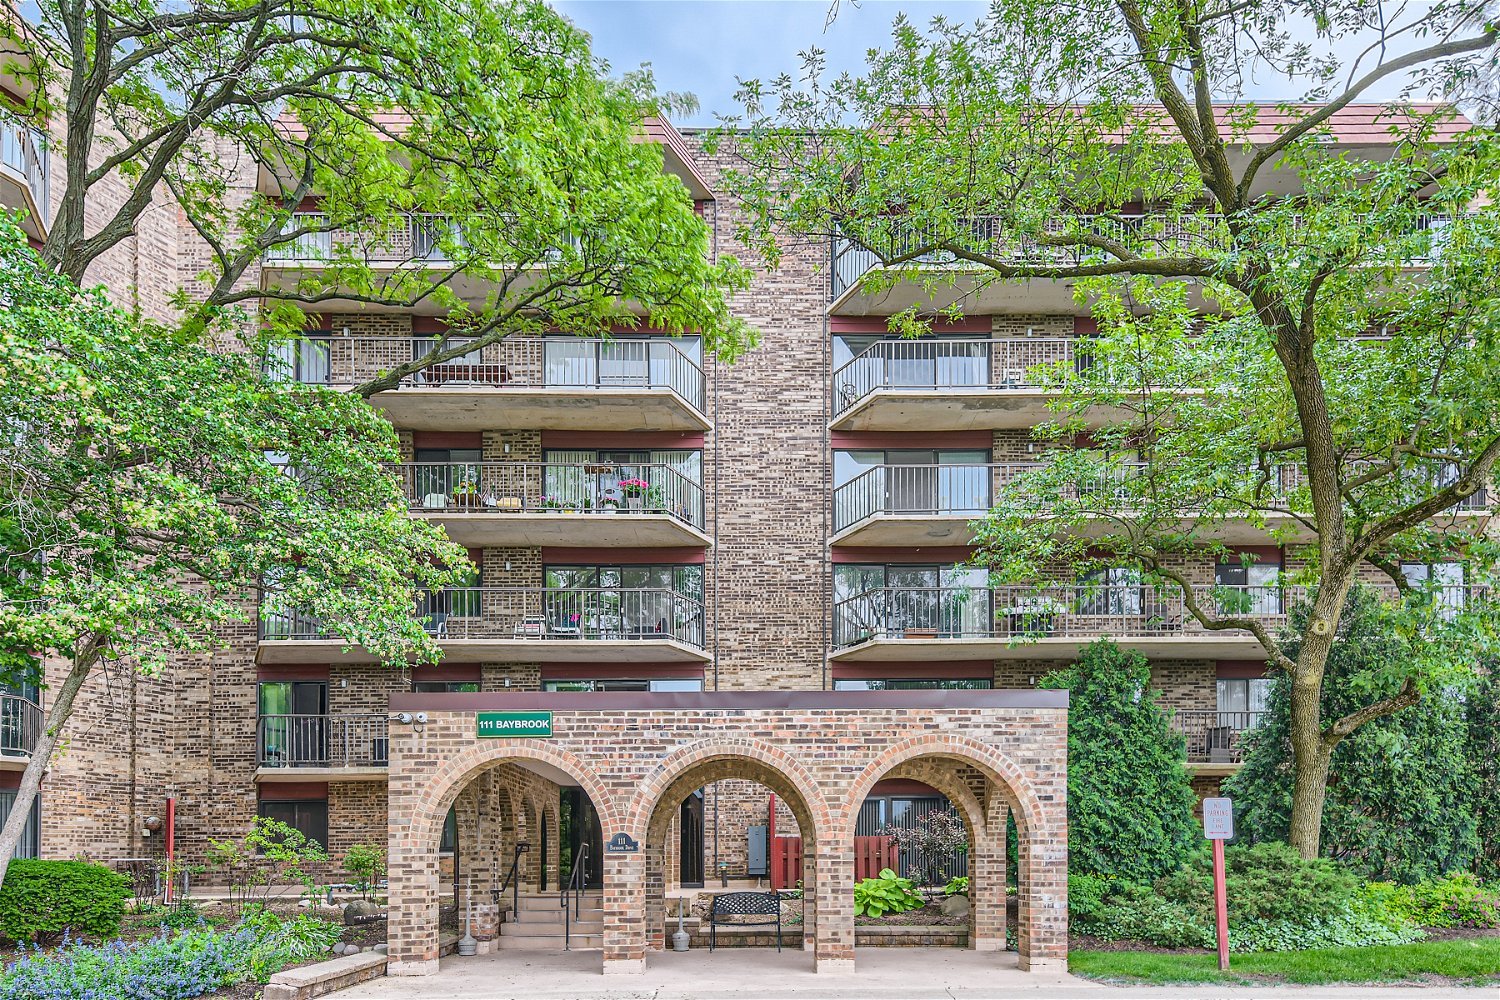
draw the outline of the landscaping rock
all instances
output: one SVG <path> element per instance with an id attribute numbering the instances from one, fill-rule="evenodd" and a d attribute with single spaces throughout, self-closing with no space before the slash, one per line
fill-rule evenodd
<path id="1" fill-rule="evenodd" d="M 347 925 L 353 925 L 362 922 L 359 918 L 366 918 L 376 915 L 381 912 L 380 907 L 372 901 L 361 899 L 351 901 L 345 906 L 343 911 L 344 921 Z"/>
<path id="2" fill-rule="evenodd" d="M 388 947 L 386 943 L 375 944 L 373 950 L 377 953 L 386 954 Z"/>
<path id="3" fill-rule="evenodd" d="M 970 904 L 967 896 L 954 894 L 944 898 L 939 907 L 944 915 L 950 917 L 961 917 L 969 914 Z"/>

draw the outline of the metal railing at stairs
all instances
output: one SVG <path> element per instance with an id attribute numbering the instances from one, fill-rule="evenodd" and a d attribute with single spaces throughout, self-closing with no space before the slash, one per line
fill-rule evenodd
<path id="1" fill-rule="evenodd" d="M 579 848 L 574 860 L 568 881 L 562 887 L 559 894 L 560 907 L 563 912 L 565 951 L 571 950 L 571 923 L 576 919 L 581 919 L 581 901 L 586 885 L 586 875 L 588 864 L 588 844 L 582 844 Z"/>
<path id="2" fill-rule="evenodd" d="M 523 854 L 529 851 L 530 843 L 522 841 L 517 843 L 514 849 L 512 863 L 503 881 L 496 887 L 491 890 L 493 901 L 498 907 L 508 887 L 512 895 L 512 921 L 519 921 L 520 910 L 519 905 L 519 863 Z"/>

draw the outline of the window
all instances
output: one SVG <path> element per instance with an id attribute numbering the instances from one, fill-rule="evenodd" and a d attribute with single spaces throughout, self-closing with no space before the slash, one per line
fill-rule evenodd
<path id="1" fill-rule="evenodd" d="M 293 381 L 305 384 L 329 384 L 331 371 L 330 362 L 331 338 L 329 332 L 315 332 L 293 340 L 282 341 L 271 345 L 268 353 L 266 370 L 269 377 L 282 381 Z"/>
<path id="2" fill-rule="evenodd" d="M 443 824 L 439 848 L 439 853 L 446 853 L 451 854 L 455 852 L 457 841 L 457 830 L 456 807 L 450 807 Z"/>
<path id="3" fill-rule="evenodd" d="M 703 641 L 703 568 L 702 564 L 577 567 L 549 567 L 545 570 L 548 631 L 559 636 L 575 635 L 581 638 L 673 638 L 699 646 Z"/>
<path id="4" fill-rule="evenodd" d="M 856 450 L 834 451 L 835 517 L 837 530 L 877 513 L 912 514 L 983 514 L 990 507 L 990 452 L 983 450 Z"/>
<path id="5" fill-rule="evenodd" d="M 1086 574 L 1079 582 L 1079 613 L 1085 615 L 1134 616 L 1143 614 L 1142 578 L 1139 570 L 1131 568 L 1108 568 Z"/>
<path id="6" fill-rule="evenodd" d="M 259 683 L 258 688 L 259 728 L 258 736 L 260 767 L 325 766 L 328 760 L 327 683 L 322 681 L 280 681 Z"/>
<path id="7" fill-rule="evenodd" d="M 480 689 L 479 683 L 475 682 L 445 681 L 413 681 L 411 687 L 412 693 L 477 693 Z"/>
<path id="8" fill-rule="evenodd" d="M 478 489 L 481 479 L 482 448 L 466 449 L 417 449 L 414 454 L 413 487 L 412 498 L 425 508 L 441 510 L 456 502 L 459 496 L 472 494 Z"/>
<path id="9" fill-rule="evenodd" d="M 913 679 L 869 679 L 865 680 L 839 679 L 834 680 L 834 691 L 919 690 L 991 690 L 994 683 L 989 679 L 959 679 L 915 678 Z"/>
<path id="10" fill-rule="evenodd" d="M 449 618 L 469 618 L 480 617 L 482 613 L 483 593 L 479 568 L 471 566 L 453 586 L 438 591 L 425 591 L 418 595 L 417 616 L 427 618 L 426 627 L 429 632 L 439 635 L 446 635 Z"/>
<path id="11" fill-rule="evenodd" d="M 703 691 L 703 681 L 699 679 L 668 678 L 643 680 L 607 679 L 548 681 L 544 683 L 544 690 L 551 692 L 697 692 Z"/>
<path id="12" fill-rule="evenodd" d="M 1435 563 L 1402 563 L 1400 569 L 1407 583 L 1415 588 L 1430 589 L 1435 604 L 1441 617 L 1451 618 L 1466 606 L 1465 567 L 1461 562 L 1439 562 Z"/>
<path id="13" fill-rule="evenodd" d="M 1218 725 L 1240 731 L 1252 728 L 1258 721 L 1260 713 L 1265 711 L 1272 681 L 1268 678 L 1250 678 L 1228 679 L 1222 678 L 1217 680 L 1217 707 L 1219 715 Z"/>
<path id="14" fill-rule="evenodd" d="M 1220 561 L 1215 568 L 1215 585 L 1222 590 L 1217 596 L 1219 612 L 1225 614 L 1282 615 L 1284 611 L 1282 592 L 1279 582 L 1282 568 L 1279 562 L 1246 562 L 1240 559 Z"/>
<path id="15" fill-rule="evenodd" d="M 328 805 L 326 799 L 314 800 L 262 800 L 259 804 L 258 814 L 263 817 L 278 821 L 286 824 L 321 846 L 327 846 L 328 818 Z"/>
<path id="16" fill-rule="evenodd" d="M 22 835 L 12 856 L 16 858 L 35 858 L 39 856 L 40 796 L 33 799 L 30 815 L 24 828 Z M 14 806 L 17 792 L 13 790 L 0 790 L 0 826 L 7 821 Z"/>

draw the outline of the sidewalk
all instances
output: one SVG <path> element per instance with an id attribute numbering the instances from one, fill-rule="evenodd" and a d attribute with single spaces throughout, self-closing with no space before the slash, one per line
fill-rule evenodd
<path id="1" fill-rule="evenodd" d="M 1249 1000 L 1268 996 L 1312 1000 L 1374 997 L 1380 1000 L 1500 1000 L 1500 988 L 1460 989 L 1429 987 L 1111 987 L 1070 976 L 1041 976 L 1019 972 L 1014 954 L 979 953 L 957 949 L 881 948 L 858 950 L 854 974 L 815 974 L 810 952 L 757 949 L 653 953 L 640 977 L 602 977 L 599 951 L 561 953 L 503 952 L 469 959 L 444 958 L 439 976 L 381 979 L 336 994 L 343 1000 L 672 1000 L 988 1000 L 1010 997 L 1044 1000 L 1111 1000 L 1115 998 L 1165 998 L 1169 1000 Z"/>

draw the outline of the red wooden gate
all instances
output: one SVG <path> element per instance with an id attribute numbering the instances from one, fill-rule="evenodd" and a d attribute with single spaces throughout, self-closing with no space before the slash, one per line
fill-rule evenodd
<path id="1" fill-rule="evenodd" d="M 859 836 L 854 838 L 855 880 L 876 877 L 882 868 L 897 868 L 898 851 L 892 837 L 885 836 Z M 793 888 L 802 876 L 803 853 L 801 837 L 772 837 L 770 873 L 772 889 Z"/>

